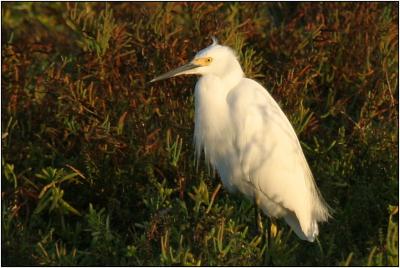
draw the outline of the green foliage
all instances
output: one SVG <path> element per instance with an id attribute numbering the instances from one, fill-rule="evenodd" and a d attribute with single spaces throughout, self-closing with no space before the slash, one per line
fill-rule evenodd
<path id="1" fill-rule="evenodd" d="M 371 251 L 368 258 L 366 265 L 371 266 L 399 266 L 398 259 L 398 240 L 399 236 L 398 231 L 399 227 L 398 226 L 398 222 L 393 222 L 393 216 L 397 216 L 398 212 L 398 206 L 394 207 L 395 206 L 389 206 L 389 214 L 390 212 L 389 220 L 386 237 L 380 237 L 379 246 L 374 246 Z"/>
<path id="2" fill-rule="evenodd" d="M 75 181 L 74 179 L 78 174 L 75 173 L 65 174 L 63 169 L 59 170 L 50 167 L 42 170 L 42 173 L 36 174 L 36 177 L 43 180 L 47 184 L 42 187 L 39 196 L 38 204 L 33 213 L 38 214 L 47 209 L 50 213 L 54 210 L 61 214 L 66 214 L 71 213 L 76 215 L 80 215 L 80 213 L 63 199 L 64 191 L 59 186 L 64 182 L 71 182 Z"/>
<path id="3" fill-rule="evenodd" d="M 75 266 L 243 265 L 318 266 L 355 265 L 398 266 L 398 3 L 392 3 L 116 3 L 66 3 L 8 2 L 2 4 L 2 242 L 2 266 L 56 265 Z M 277 222 L 278 228 L 269 238 L 257 232 L 252 202 L 225 192 L 219 180 L 204 162 L 197 162 L 192 144 L 194 111 L 193 90 L 195 78 L 176 78 L 155 84 L 145 83 L 161 73 L 184 63 L 194 56 L 195 52 L 211 43 L 210 36 L 216 36 L 220 42 L 234 48 L 247 76 L 256 79 L 265 86 L 279 103 L 296 129 L 320 190 L 334 211 L 334 218 L 320 227 L 319 241 L 312 244 L 299 240 L 282 220 Z M 271 228 L 268 220 L 264 218 L 264 227 Z"/>
<path id="4" fill-rule="evenodd" d="M 111 38 L 114 30 L 116 29 L 115 20 L 113 16 L 113 12 L 106 3 L 104 8 L 99 13 L 92 9 L 91 5 L 85 3 L 84 6 L 74 3 L 73 7 L 69 9 L 69 13 L 66 18 L 65 23 L 76 33 L 80 35 L 77 42 L 84 52 L 95 52 L 97 56 L 101 59 L 109 47 Z"/>

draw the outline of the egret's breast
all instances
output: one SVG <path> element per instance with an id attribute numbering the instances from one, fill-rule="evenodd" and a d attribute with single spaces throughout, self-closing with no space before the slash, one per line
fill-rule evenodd
<path id="1" fill-rule="evenodd" d="M 236 190 L 231 179 L 234 174 L 233 164 L 237 161 L 233 144 L 233 131 L 229 111 L 226 100 L 228 90 L 224 86 L 220 79 L 214 76 L 204 76 L 197 82 L 195 90 L 195 131 L 194 135 L 197 154 L 204 150 L 206 161 L 209 161 L 213 167 L 217 169 L 225 187 L 230 191 Z"/>

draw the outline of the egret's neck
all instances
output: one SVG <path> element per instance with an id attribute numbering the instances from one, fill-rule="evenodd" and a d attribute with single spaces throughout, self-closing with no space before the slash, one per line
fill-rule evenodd
<path id="1" fill-rule="evenodd" d="M 244 76 L 244 74 L 241 67 L 239 63 L 235 60 L 235 61 L 228 65 L 224 71 L 224 72 L 219 75 L 219 77 L 224 87 L 228 92 L 236 86 Z"/>
<path id="2" fill-rule="evenodd" d="M 208 74 L 203 74 L 196 84 L 195 95 L 195 138 L 196 150 L 199 155 L 203 146 L 207 158 L 214 166 L 214 161 L 232 147 L 231 144 L 232 137 L 230 137 L 231 130 L 231 122 L 229 108 L 227 102 L 227 96 L 230 91 L 238 85 L 243 78 L 244 74 L 236 58 L 234 61 L 230 61 L 222 68 L 223 72 L 216 72 Z"/>

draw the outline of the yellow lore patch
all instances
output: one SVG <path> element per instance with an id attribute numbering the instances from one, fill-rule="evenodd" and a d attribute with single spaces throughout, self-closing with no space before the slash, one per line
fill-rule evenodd
<path id="1" fill-rule="evenodd" d="M 206 57 L 204 58 L 198 58 L 193 60 L 192 63 L 200 66 L 207 66 L 211 63 L 213 59 L 210 57 Z"/>

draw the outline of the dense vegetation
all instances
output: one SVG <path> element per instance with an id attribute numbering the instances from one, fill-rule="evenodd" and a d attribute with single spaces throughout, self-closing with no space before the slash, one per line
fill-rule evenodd
<path id="1" fill-rule="evenodd" d="M 1 109 L 2 145 L 2 265 L 357 265 L 398 265 L 398 3 L 64 3 L 2 2 L 2 103 Z M 322 225 L 318 244 L 300 241 L 282 220 L 277 221 L 278 230 L 268 243 L 257 231 L 252 204 L 239 196 L 230 195 L 221 187 L 219 177 L 211 172 L 204 161 L 196 164 L 192 144 L 194 106 L 193 99 L 194 77 L 181 77 L 153 84 L 145 83 L 158 75 L 186 62 L 200 49 L 210 45 L 212 35 L 236 50 L 246 74 L 262 83 L 279 103 L 295 127 L 321 191 L 334 211 L 334 218 Z"/>

